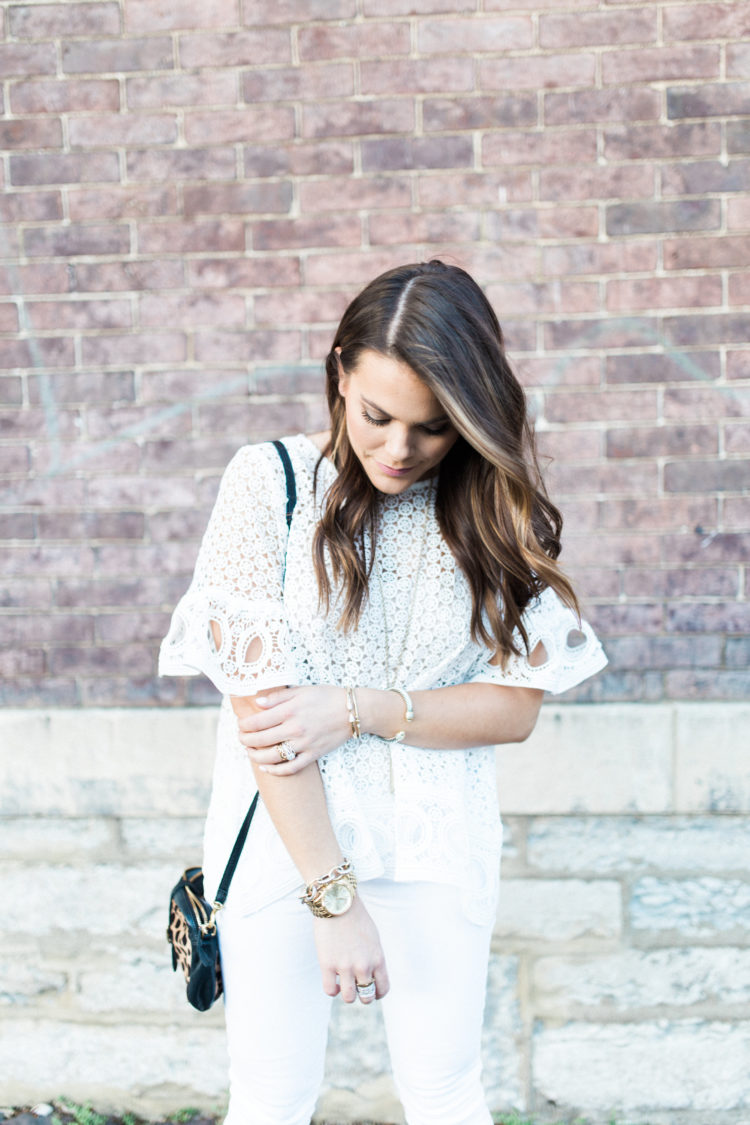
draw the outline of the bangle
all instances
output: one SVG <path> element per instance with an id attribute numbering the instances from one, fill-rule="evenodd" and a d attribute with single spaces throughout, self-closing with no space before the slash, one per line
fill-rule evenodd
<path id="1" fill-rule="evenodd" d="M 361 738 L 361 726 L 357 702 L 354 687 L 346 687 L 346 701 L 348 717 L 352 732 L 352 737 L 359 739 Z"/>
<path id="2" fill-rule="evenodd" d="M 405 712 L 404 716 L 405 724 L 411 723 L 414 718 L 414 713 L 412 701 L 410 696 L 406 690 L 400 687 L 392 687 L 386 690 L 396 692 L 402 699 L 405 706 Z M 383 738 L 382 741 L 395 743 L 399 743 L 403 741 L 406 733 L 405 730 L 401 730 L 395 735 L 389 738 Z"/>

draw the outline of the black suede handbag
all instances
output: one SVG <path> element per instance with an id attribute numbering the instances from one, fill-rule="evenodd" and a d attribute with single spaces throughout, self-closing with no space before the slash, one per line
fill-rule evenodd
<path id="1" fill-rule="evenodd" d="M 186 978 L 187 1000 L 198 1011 L 207 1011 L 223 992 L 219 946 L 216 918 L 224 903 L 257 806 L 259 794 L 256 792 L 237 837 L 213 902 L 207 901 L 204 895 L 203 872 L 201 867 L 188 867 L 170 893 L 169 917 L 166 935 L 171 948 L 173 971 L 180 965 Z M 296 500 L 296 488 L 293 470 L 287 450 L 281 441 L 273 441 L 284 466 L 287 493 L 286 520 L 289 529 Z"/>

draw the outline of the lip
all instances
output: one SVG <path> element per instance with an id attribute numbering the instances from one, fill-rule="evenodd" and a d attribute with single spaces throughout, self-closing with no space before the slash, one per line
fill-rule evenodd
<path id="1" fill-rule="evenodd" d="M 414 467 L 411 467 L 396 469 L 379 462 L 376 462 L 380 470 L 389 476 L 397 478 L 407 476 L 414 471 Z"/>

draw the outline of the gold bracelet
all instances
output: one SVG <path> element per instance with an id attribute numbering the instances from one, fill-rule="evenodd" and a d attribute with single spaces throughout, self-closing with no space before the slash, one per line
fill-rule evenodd
<path id="1" fill-rule="evenodd" d="M 411 723 L 414 718 L 414 713 L 412 701 L 410 696 L 406 690 L 400 687 L 392 687 L 387 690 L 396 692 L 403 700 L 405 707 L 405 724 Z M 405 739 L 406 731 L 401 729 L 395 736 L 388 738 L 383 738 L 382 741 L 394 743 L 400 743 Z"/>
<path id="2" fill-rule="evenodd" d="M 361 738 L 361 725 L 354 687 L 345 687 L 348 718 L 352 732 L 352 737 L 359 739 Z"/>

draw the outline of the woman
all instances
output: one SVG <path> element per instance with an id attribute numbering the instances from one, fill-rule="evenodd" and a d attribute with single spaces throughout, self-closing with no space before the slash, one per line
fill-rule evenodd
<path id="1" fill-rule="evenodd" d="M 208 894 L 214 890 L 257 784 L 262 799 L 219 922 L 232 1088 L 226 1125 L 308 1125 L 322 1078 L 330 1001 L 382 1000 L 394 1076 L 409 1125 L 489 1125 L 480 1078 L 479 1044 L 488 956 L 497 896 L 501 837 L 492 745 L 525 740 L 534 728 L 544 690 L 561 691 L 595 672 L 607 662 L 591 629 L 577 618 L 574 592 L 556 565 L 562 519 L 543 491 L 531 445 L 523 394 L 505 359 L 501 328 L 479 286 L 463 270 L 435 261 L 391 270 L 368 285 L 346 310 L 326 362 L 331 433 L 287 438 L 298 498 L 287 535 L 285 472 L 272 444 L 241 449 L 226 471 L 190 589 L 178 606 L 162 651 L 163 673 L 205 672 L 224 694 L 204 862 Z"/>

